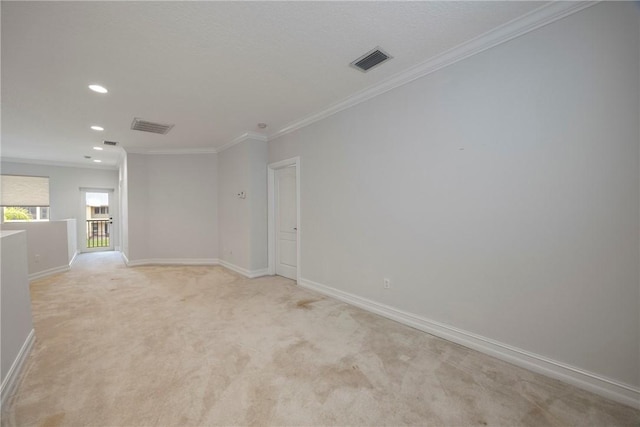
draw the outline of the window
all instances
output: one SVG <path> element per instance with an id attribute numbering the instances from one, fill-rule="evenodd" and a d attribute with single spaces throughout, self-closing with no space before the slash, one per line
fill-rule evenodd
<path id="1" fill-rule="evenodd" d="M 108 214 L 109 213 L 108 206 L 100 206 L 98 207 L 94 207 L 93 210 L 94 215 L 104 214 Z"/>
<path id="2" fill-rule="evenodd" d="M 0 182 L 1 194 L 0 199 L 3 213 L 2 220 L 7 222 L 16 221 L 47 221 L 50 219 L 49 196 L 49 178 L 47 177 L 0 175 Z"/>
<path id="3" fill-rule="evenodd" d="M 14 206 L 9 207 L 3 207 L 3 217 L 5 222 L 26 221 L 49 221 L 49 207 L 36 207 Z"/>

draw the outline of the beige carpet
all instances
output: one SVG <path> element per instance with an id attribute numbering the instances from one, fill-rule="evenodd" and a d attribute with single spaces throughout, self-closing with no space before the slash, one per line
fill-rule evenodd
<path id="1" fill-rule="evenodd" d="M 34 282 L 31 286 L 37 340 L 16 391 L 2 412 L 2 426 L 190 426 L 225 425 L 419 425 L 423 426 L 514 425 L 639 425 L 640 412 L 377 316 L 297 287 L 293 282 L 277 276 L 248 280 L 220 267 L 124 267 L 117 253 L 83 254 L 72 271 Z"/>

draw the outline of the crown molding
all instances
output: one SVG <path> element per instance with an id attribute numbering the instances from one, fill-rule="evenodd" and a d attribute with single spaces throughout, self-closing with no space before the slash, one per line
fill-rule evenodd
<path id="1" fill-rule="evenodd" d="M 246 132 L 221 147 L 218 148 L 217 151 L 219 153 L 237 144 L 245 141 L 251 139 L 266 142 L 270 139 L 265 135 L 253 132 Z"/>
<path id="2" fill-rule="evenodd" d="M 212 154 L 219 153 L 239 143 L 249 140 L 256 140 L 264 142 L 268 142 L 268 137 L 265 135 L 253 132 L 246 132 L 231 141 L 221 147 L 217 148 L 210 147 L 198 148 L 166 149 L 155 149 L 133 148 L 125 148 L 125 151 L 129 154 L 162 155 L 196 154 Z"/>
<path id="3" fill-rule="evenodd" d="M 286 134 L 307 126 L 318 121 L 396 88 L 474 55 L 504 43 L 568 16 L 599 3 L 599 1 L 579 1 L 575 2 L 563 1 L 553 1 L 520 17 L 508 22 L 410 68 L 356 93 L 318 112 L 291 123 L 273 134 L 269 135 L 269 140 L 274 140 Z"/>
<path id="4" fill-rule="evenodd" d="M 214 154 L 218 152 L 215 148 L 209 147 L 202 148 L 190 148 L 170 149 L 172 148 L 164 149 L 155 149 L 133 148 L 129 149 L 125 148 L 126 154 L 134 154 L 157 155 L 173 155 L 196 154 Z"/>
<path id="5" fill-rule="evenodd" d="M 89 165 L 89 164 L 70 162 L 35 159 L 23 158 L 0 157 L 0 161 L 5 162 L 25 164 L 50 166 L 67 167 L 90 169 L 116 170 L 120 167 L 116 164 L 114 165 L 104 164 L 100 164 L 94 163 Z"/>

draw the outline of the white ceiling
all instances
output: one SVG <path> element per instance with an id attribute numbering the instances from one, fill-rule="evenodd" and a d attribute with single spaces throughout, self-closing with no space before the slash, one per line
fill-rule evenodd
<path id="1" fill-rule="evenodd" d="M 104 139 L 117 141 L 129 151 L 218 149 L 248 131 L 271 136 L 293 122 L 320 111 L 352 95 L 543 5 L 537 2 L 5 2 L 1 4 L 2 157 L 95 165 L 82 157 L 90 155 L 103 160 L 103 165 L 117 165 L 119 149 L 91 150 Z M 378 45 L 395 58 L 366 74 L 349 67 L 351 61 Z M 176 125 L 167 136 L 129 130 L 133 117 Z M 95 82 L 110 89 L 107 95 L 95 94 L 86 87 Z M 94 132 L 88 127 L 95 124 L 105 127 L 105 132 Z M 266 130 L 257 129 L 259 121 L 269 124 Z"/>

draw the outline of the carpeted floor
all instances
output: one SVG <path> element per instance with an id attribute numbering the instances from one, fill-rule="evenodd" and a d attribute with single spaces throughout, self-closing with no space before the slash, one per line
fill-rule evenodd
<path id="1" fill-rule="evenodd" d="M 249 280 L 220 267 L 157 266 L 125 268 L 117 253 L 81 254 L 72 271 L 32 283 L 31 288 L 37 340 L 15 393 L 3 410 L 1 426 L 194 426 L 217 425 L 398 425 L 445 426 L 489 425 L 515 426 L 572 425 L 640 425 L 640 412 L 581 390 L 297 287 L 294 282 L 277 276 Z"/>

